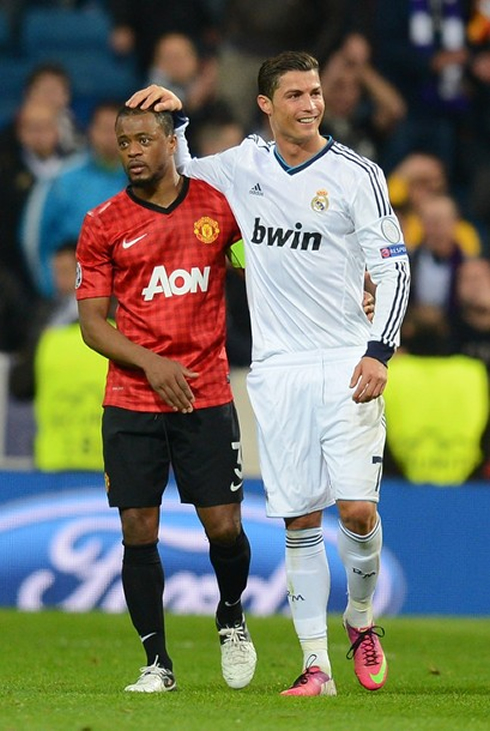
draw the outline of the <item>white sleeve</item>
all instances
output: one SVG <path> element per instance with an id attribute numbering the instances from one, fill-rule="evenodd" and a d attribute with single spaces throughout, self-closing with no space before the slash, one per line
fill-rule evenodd
<path id="1" fill-rule="evenodd" d="M 400 340 L 400 330 L 408 303 L 410 279 L 410 271 L 408 257 L 404 255 L 387 263 L 379 263 L 367 268 L 372 280 L 377 285 L 375 311 L 370 337 L 371 341 L 378 341 L 392 348 L 398 347 Z"/>
<path id="2" fill-rule="evenodd" d="M 234 178 L 234 174 L 237 152 L 239 148 L 235 147 L 220 153 L 201 158 L 192 157 L 189 150 L 187 139 L 185 135 L 185 127 L 178 127 L 176 130 L 177 140 L 176 163 L 178 171 L 189 177 L 203 180 L 225 194 L 231 185 Z"/>
<path id="3" fill-rule="evenodd" d="M 390 204 L 385 177 L 379 167 L 373 165 L 369 171 L 367 181 L 364 177 L 358 186 L 353 207 L 353 215 L 357 239 L 365 254 L 367 269 L 373 282 L 377 285 L 375 311 L 369 340 L 394 350 L 399 344 L 401 327 L 408 303 L 410 280 L 410 266 L 401 228 Z"/>

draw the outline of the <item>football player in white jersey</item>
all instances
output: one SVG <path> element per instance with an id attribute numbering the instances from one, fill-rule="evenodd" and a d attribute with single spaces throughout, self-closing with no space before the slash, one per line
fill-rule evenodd
<path id="1" fill-rule="evenodd" d="M 319 132 L 324 107 L 317 60 L 303 52 L 285 52 L 264 62 L 258 75 L 258 105 L 270 121 L 273 143 L 253 134 L 231 150 L 201 159 L 191 158 L 185 139 L 186 117 L 180 112 L 178 166 L 188 175 L 206 180 L 225 194 L 241 228 L 245 245 L 247 291 L 252 325 L 253 351 L 248 388 L 257 423 L 260 459 L 268 515 L 285 520 L 287 589 L 294 626 L 303 652 L 302 672 L 284 695 L 336 695 L 328 651 L 326 609 L 331 585 L 322 531 L 322 511 L 335 502 L 339 515 L 338 550 L 347 575 L 348 599 L 343 618 L 350 645 L 347 657 L 352 658 L 359 682 L 369 690 L 378 690 L 387 680 L 387 662 L 379 638 L 385 634 L 373 617 L 373 597 L 379 572 L 383 533 L 378 509 L 385 437 L 383 393 L 387 380 L 387 363 L 399 343 L 399 332 L 408 301 L 410 273 L 408 259 L 400 227 L 389 201 L 384 174 L 376 164 Z M 153 85 L 132 95 L 128 105 L 180 111 L 183 105 L 169 90 Z M 372 324 L 365 318 L 361 303 L 366 269 L 376 287 L 376 309 Z"/>

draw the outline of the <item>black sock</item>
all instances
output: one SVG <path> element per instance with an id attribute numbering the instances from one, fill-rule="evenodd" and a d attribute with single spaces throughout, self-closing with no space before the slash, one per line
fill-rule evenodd
<path id="1" fill-rule="evenodd" d="M 216 616 L 218 622 L 221 626 L 233 624 L 237 621 L 241 620 L 242 614 L 241 595 L 246 587 L 249 572 L 251 553 L 248 539 L 243 529 L 233 545 L 227 546 L 210 543 L 210 561 L 215 571 L 220 595 Z"/>
<path id="2" fill-rule="evenodd" d="M 164 576 L 163 569 L 156 543 L 152 544 L 133 546 L 124 545 L 124 552 L 122 570 L 122 581 L 126 602 L 131 619 L 143 643 L 147 658 L 147 665 L 153 664 L 158 656 L 158 665 L 172 670 L 172 662 L 166 650 L 163 604 Z"/>

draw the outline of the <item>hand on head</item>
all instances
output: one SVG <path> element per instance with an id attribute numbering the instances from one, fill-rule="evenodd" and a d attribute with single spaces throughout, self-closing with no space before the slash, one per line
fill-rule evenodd
<path id="1" fill-rule="evenodd" d="M 172 112 L 182 110 L 182 101 L 173 92 L 161 86 L 152 83 L 150 86 L 136 92 L 126 101 L 126 105 L 132 108 L 140 107 L 142 109 L 147 109 L 152 108 L 157 112 L 168 111 Z"/>

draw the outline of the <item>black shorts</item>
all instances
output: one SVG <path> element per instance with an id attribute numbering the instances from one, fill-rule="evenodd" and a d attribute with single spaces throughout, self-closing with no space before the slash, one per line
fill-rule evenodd
<path id="1" fill-rule="evenodd" d="M 208 507 L 241 502 L 243 498 L 240 432 L 235 405 L 231 402 L 225 405 L 196 410 L 188 414 L 138 412 L 110 406 L 105 407 L 102 422 L 102 431 L 106 485 L 110 506 L 122 508 L 159 506 L 168 481 L 171 466 L 182 503 L 190 503 L 198 507 Z"/>

